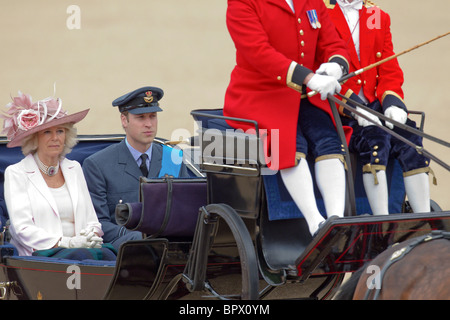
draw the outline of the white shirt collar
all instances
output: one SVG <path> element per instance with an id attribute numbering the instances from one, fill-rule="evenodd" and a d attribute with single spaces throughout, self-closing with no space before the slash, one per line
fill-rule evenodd
<path id="1" fill-rule="evenodd" d="M 293 0 L 286 0 L 286 1 L 294 13 L 295 13 L 293 2 Z"/>
<path id="2" fill-rule="evenodd" d="M 125 142 L 133 157 L 137 162 L 141 162 L 140 157 L 142 153 L 137 150 L 131 146 L 128 142 L 126 138 L 125 137 Z M 148 160 L 149 162 L 151 161 L 152 153 L 152 145 L 150 145 L 149 149 L 145 152 L 148 156 Z"/>
<path id="3" fill-rule="evenodd" d="M 336 0 L 339 5 L 342 9 L 350 9 L 361 10 L 363 5 L 364 0 L 355 0 L 351 2 L 348 2 L 348 0 Z"/>

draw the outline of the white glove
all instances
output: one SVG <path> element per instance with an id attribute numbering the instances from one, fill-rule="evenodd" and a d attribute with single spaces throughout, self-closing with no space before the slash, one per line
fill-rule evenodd
<path id="1" fill-rule="evenodd" d="M 329 93 L 333 95 L 341 90 L 341 86 L 338 82 L 333 76 L 314 74 L 312 78 L 307 82 L 307 87 L 321 94 L 321 100 L 326 100 Z"/>
<path id="2" fill-rule="evenodd" d="M 95 236 L 95 228 L 93 227 L 89 228 L 83 229 L 80 231 L 80 235 L 85 236 L 88 238 L 94 236 Z"/>
<path id="3" fill-rule="evenodd" d="M 400 123 L 405 124 L 407 120 L 407 113 L 402 108 L 395 106 L 390 106 L 385 110 L 384 115 Z M 385 121 L 385 125 L 391 129 L 393 130 L 394 126 L 392 123 Z"/>
<path id="4" fill-rule="evenodd" d="M 382 125 L 382 124 L 378 117 L 367 111 L 359 107 L 356 107 L 356 111 L 366 116 L 370 119 L 372 120 L 380 125 Z M 368 120 L 356 114 L 354 114 L 354 118 L 357 120 L 359 125 L 363 127 L 369 126 L 374 124 Z"/>
<path id="5" fill-rule="evenodd" d="M 327 63 L 322 63 L 319 68 L 316 72 L 317 74 L 326 75 L 332 76 L 338 80 L 342 77 L 343 73 L 341 66 L 337 63 L 333 62 L 329 62 Z"/>
<path id="6" fill-rule="evenodd" d="M 65 248 L 101 248 L 101 243 L 103 242 L 102 238 L 99 237 L 94 235 L 88 240 L 87 236 L 80 235 L 79 236 L 67 237 L 62 236 L 59 246 Z"/>
<path id="7" fill-rule="evenodd" d="M 85 236 L 88 242 L 97 242 L 92 246 L 95 248 L 100 248 L 103 243 L 103 239 L 95 234 L 95 228 L 91 227 L 92 228 L 83 229 L 80 231 L 80 235 L 83 236 Z"/>

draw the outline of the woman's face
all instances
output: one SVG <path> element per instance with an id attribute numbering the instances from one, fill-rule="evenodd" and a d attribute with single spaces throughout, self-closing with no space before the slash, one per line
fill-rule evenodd
<path id="1" fill-rule="evenodd" d="M 41 131 L 37 133 L 38 139 L 38 152 L 41 157 L 46 157 L 51 158 L 58 157 L 63 151 L 65 143 L 66 133 L 66 129 L 63 127 L 56 126 Z"/>

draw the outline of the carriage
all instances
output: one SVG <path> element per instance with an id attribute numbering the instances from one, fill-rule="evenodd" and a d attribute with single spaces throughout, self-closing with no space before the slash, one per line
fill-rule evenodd
<path id="1" fill-rule="evenodd" d="M 387 216 L 372 216 L 363 187 L 360 166 L 356 155 L 348 155 L 347 198 L 345 218 L 327 220 L 314 237 L 310 235 L 305 220 L 298 216 L 275 219 L 271 214 L 275 211 L 283 214 L 292 212 L 292 203 L 279 181 L 279 176 L 270 172 L 261 157 L 261 137 L 257 134 L 249 134 L 228 128 L 221 110 L 192 110 L 192 115 L 199 126 L 198 134 L 191 138 L 188 146 L 183 147 L 185 158 L 191 177 L 184 179 L 161 178 L 156 180 L 141 178 L 139 203 L 117 205 L 116 222 L 130 229 L 143 231 L 144 239 L 124 243 L 119 250 L 116 261 L 90 260 L 72 260 L 49 257 L 20 257 L 7 238 L 7 214 L 4 200 L 0 198 L 1 221 L 3 228 L 0 250 L 0 299 L 146 299 L 330 299 L 343 281 L 346 274 L 353 272 L 395 243 L 428 233 L 432 230 L 450 230 L 450 212 L 442 211 L 436 202 L 431 203 L 432 213 L 411 213 L 405 195 L 398 163 L 393 158 L 387 169 L 390 192 L 390 212 L 398 212 Z M 68 157 L 82 163 L 87 156 L 122 139 L 122 135 L 79 136 L 79 143 Z M 19 161 L 22 156 L 19 149 L 6 149 L 6 140 L 0 142 L 0 183 L 7 165 Z M 231 119 L 253 123 L 258 134 L 258 124 L 250 119 Z M 155 218 L 155 208 L 160 205 L 163 214 Z M 170 141 L 157 138 L 156 143 L 171 145 Z M 319 192 L 317 192 L 318 207 L 323 209 Z M 165 197 L 155 197 L 155 192 L 161 192 Z"/>

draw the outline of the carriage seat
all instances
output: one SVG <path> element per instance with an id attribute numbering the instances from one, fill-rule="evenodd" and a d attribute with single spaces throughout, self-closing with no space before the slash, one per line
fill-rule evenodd
<path id="1" fill-rule="evenodd" d="M 46 262 L 54 264 L 54 263 L 63 264 L 83 266 L 102 266 L 113 267 L 117 264 L 115 260 L 98 260 L 92 259 L 76 260 L 60 258 L 51 257 L 31 256 L 19 256 L 16 255 L 8 257 L 17 260 L 33 261 L 40 262 Z"/>
<path id="2" fill-rule="evenodd" d="M 18 260 L 34 261 L 43 262 L 56 263 L 76 265 L 101 266 L 115 266 L 116 260 L 105 260 L 87 259 L 83 259 L 77 260 L 57 257 L 35 256 L 19 256 L 17 248 L 9 242 L 5 241 L 4 243 L 0 245 L 0 262 L 4 261 L 5 258 L 12 258 Z"/>

